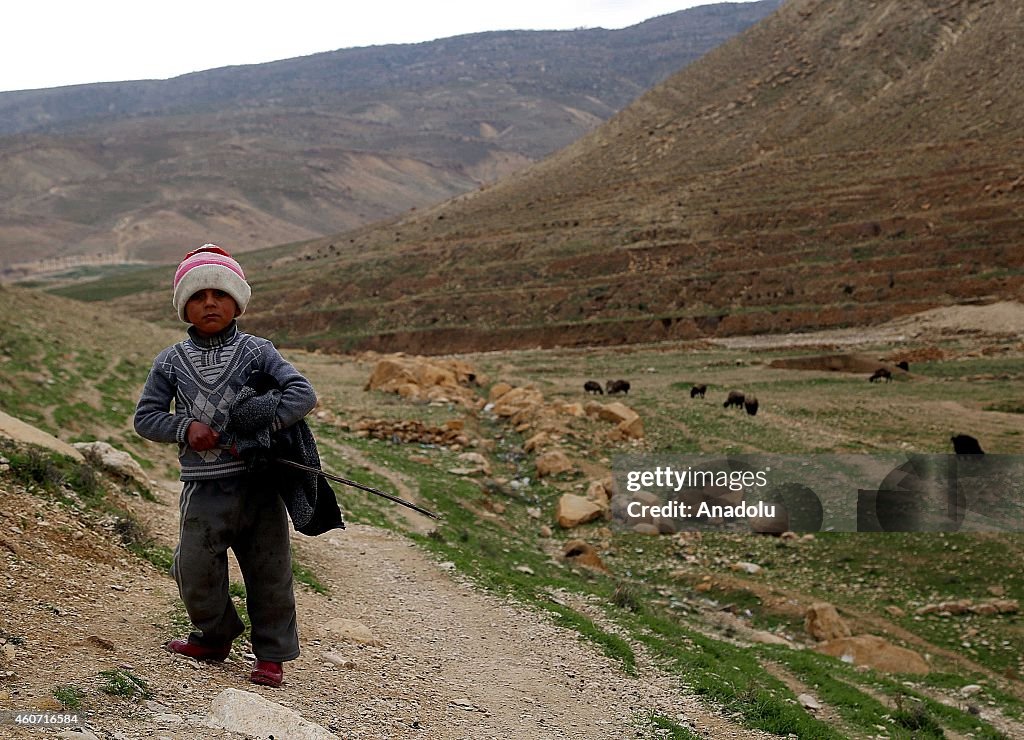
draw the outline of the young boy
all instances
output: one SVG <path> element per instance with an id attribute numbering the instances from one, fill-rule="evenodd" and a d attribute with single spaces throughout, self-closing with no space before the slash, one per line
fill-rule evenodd
<path id="1" fill-rule="evenodd" d="M 271 375 L 281 390 L 272 428 L 275 432 L 297 424 L 316 406 L 317 398 L 309 381 L 284 359 L 270 341 L 239 331 L 235 319 L 245 311 L 251 292 L 241 266 L 226 251 L 211 243 L 188 253 L 176 270 L 173 283 L 173 304 L 180 319 L 190 325 L 186 339 L 162 351 L 155 360 L 136 409 L 134 427 L 141 436 L 157 442 L 178 443 L 183 488 L 180 503 L 180 536 L 171 571 L 195 630 L 188 637 L 172 640 L 165 646 L 170 651 L 201 660 L 224 661 L 234 640 L 245 630 L 229 596 L 227 549 L 233 548 L 244 579 L 255 664 L 249 679 L 254 683 L 277 687 L 283 680 L 283 663 L 299 656 L 287 513 L 284 503 L 268 477 L 249 474 L 244 461 L 220 444 L 233 400 L 254 370 Z"/>

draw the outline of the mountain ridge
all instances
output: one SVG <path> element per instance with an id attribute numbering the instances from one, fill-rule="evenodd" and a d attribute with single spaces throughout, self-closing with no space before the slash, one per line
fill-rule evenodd
<path id="1" fill-rule="evenodd" d="M 1018 248 L 1024 204 L 1020 92 L 1006 39 L 1024 24 L 1020 10 L 1001 2 L 836 3 L 792 0 L 774 14 L 657 86 L 596 130 L 546 159 L 489 187 L 374 229 L 312 242 L 289 279 L 271 287 L 266 311 L 252 317 L 260 329 L 325 346 L 420 351 L 618 343 L 861 325 L 956 302 L 1017 297 L 1024 285 L 1024 251 Z M 350 283 L 344 294 L 292 288 L 288 284 L 340 280 L 343 273 Z M 1001 75 L 974 75 L 976 69 L 1002 69 Z"/>
<path id="2" fill-rule="evenodd" d="M 186 243 L 218 240 L 235 244 L 237 251 L 306 239 L 364 225 L 480 187 L 540 159 L 598 125 L 649 86 L 774 9 L 780 0 L 715 5 L 681 11 L 617 31 L 491 32 L 415 44 L 342 50 L 261 65 L 225 68 L 155 82 L 111 83 L 49 90 L 0 93 L 0 163 L 0 195 L 8 205 L 0 217 L 0 267 L 58 257 L 88 258 L 112 254 L 121 260 L 172 261 Z"/>

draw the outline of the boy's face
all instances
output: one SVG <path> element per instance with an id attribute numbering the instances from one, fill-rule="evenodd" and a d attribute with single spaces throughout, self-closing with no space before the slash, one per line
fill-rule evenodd
<path id="1" fill-rule="evenodd" d="M 203 289 L 192 295 L 186 303 L 185 311 L 186 317 L 201 336 L 207 337 L 216 335 L 229 326 L 233 319 L 239 315 L 239 309 L 234 299 L 226 292 L 214 289 Z"/>

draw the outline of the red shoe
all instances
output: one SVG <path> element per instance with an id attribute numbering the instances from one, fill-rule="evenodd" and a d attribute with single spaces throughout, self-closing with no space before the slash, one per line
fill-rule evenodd
<path id="1" fill-rule="evenodd" d="M 255 684 L 264 685 L 272 687 L 279 687 L 283 680 L 283 665 L 279 662 L 266 661 L 257 659 L 249 680 Z"/>
<path id="2" fill-rule="evenodd" d="M 231 643 L 225 646 L 209 647 L 193 642 L 188 639 L 179 639 L 170 640 L 164 647 L 171 652 L 193 658 L 198 660 L 222 662 L 228 657 L 231 647 Z"/>

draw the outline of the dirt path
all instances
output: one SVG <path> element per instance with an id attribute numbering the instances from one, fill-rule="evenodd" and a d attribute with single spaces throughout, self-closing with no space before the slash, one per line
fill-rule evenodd
<path id="1" fill-rule="evenodd" d="M 0 667 L 11 672 L 0 684 L 0 707 L 59 709 L 51 693 L 60 685 L 80 688 L 89 728 L 98 738 L 225 738 L 242 736 L 204 726 L 211 701 L 226 687 L 251 691 L 286 706 L 343 738 L 496 738 L 519 737 L 588 739 L 634 737 L 652 711 L 692 727 L 704 737 L 760 738 L 767 735 L 740 728 L 704 706 L 674 679 L 651 667 L 641 667 L 639 677 L 629 677 L 595 648 L 540 615 L 476 590 L 400 535 L 360 524 L 316 538 L 294 535 L 296 555 L 330 590 L 326 597 L 301 586 L 297 590 L 302 656 L 286 666 L 286 684 L 278 690 L 248 684 L 251 657 L 234 653 L 225 664 L 200 664 L 162 651 L 162 643 L 186 630 L 172 580 L 160 570 L 117 549 L 111 534 L 80 523 L 65 509 L 16 489 L 5 491 L 2 565 L 10 598 L 0 609 L 2 638 L 14 646 Z M 162 544 L 172 545 L 176 536 L 178 483 L 167 481 L 157 486 L 158 503 L 132 499 L 126 503 Z M 153 696 L 137 702 L 103 694 L 98 673 L 121 668 L 145 680 Z M 364 645 L 342 639 L 326 625 L 335 618 L 357 620 L 371 630 L 378 644 Z M 41 737 L 41 732 L 14 729 L 10 737 Z M 329 664 L 324 653 L 342 656 L 343 666 Z"/>

